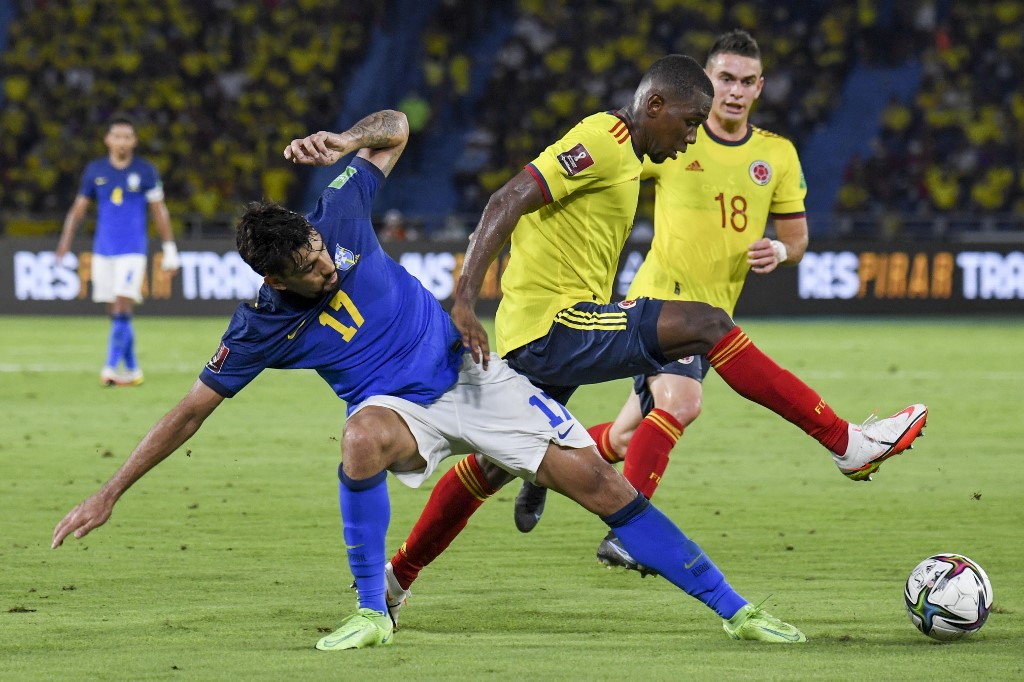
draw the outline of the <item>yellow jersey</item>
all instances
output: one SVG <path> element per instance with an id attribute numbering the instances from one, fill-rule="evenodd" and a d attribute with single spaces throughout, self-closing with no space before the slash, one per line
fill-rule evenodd
<path id="1" fill-rule="evenodd" d="M 638 200 L 642 158 L 634 148 L 626 122 L 610 112 L 588 116 L 526 166 L 544 193 L 545 206 L 522 217 L 512 233 L 510 259 L 501 279 L 502 297 L 496 315 L 497 350 L 501 356 L 547 334 L 557 312 L 579 302 L 609 303 L 621 250 L 632 227 Z"/>
<path id="2" fill-rule="evenodd" d="M 746 251 L 749 245 L 763 237 L 768 217 L 802 217 L 805 211 L 806 184 L 795 147 L 788 139 L 750 125 L 744 139 L 734 142 L 719 139 L 704 124 L 698 132 L 697 141 L 687 152 L 661 164 L 644 163 L 643 178 L 652 178 L 656 181 L 654 237 L 651 248 L 629 289 L 628 298 L 648 297 L 661 299 L 703 301 L 722 308 L 732 314 L 749 270 Z"/>

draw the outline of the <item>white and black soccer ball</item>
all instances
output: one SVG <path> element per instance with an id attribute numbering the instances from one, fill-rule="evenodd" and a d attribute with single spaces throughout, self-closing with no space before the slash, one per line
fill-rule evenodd
<path id="1" fill-rule="evenodd" d="M 922 633 L 936 640 L 949 641 L 964 638 L 978 631 L 985 623 L 992 607 L 993 591 L 988 577 L 980 565 L 965 556 L 954 553 L 945 553 L 928 557 L 914 568 L 907 580 L 904 593 L 906 607 L 911 620 Z"/>

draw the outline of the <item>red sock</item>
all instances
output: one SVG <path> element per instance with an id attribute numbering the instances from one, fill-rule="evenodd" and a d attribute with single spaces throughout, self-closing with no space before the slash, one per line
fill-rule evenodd
<path id="1" fill-rule="evenodd" d="M 612 426 L 613 422 L 608 422 L 592 426 L 588 430 L 589 435 L 594 439 L 599 453 L 607 461 L 613 464 L 622 461 L 611 447 L 609 439 L 609 433 Z"/>
<path id="2" fill-rule="evenodd" d="M 706 356 L 712 366 L 733 390 L 750 400 L 768 408 L 799 427 L 832 452 L 845 453 L 848 442 L 848 422 L 839 418 L 819 395 L 789 371 L 783 369 L 757 348 L 737 325 L 719 341 Z"/>
<path id="3" fill-rule="evenodd" d="M 420 571 L 446 549 L 466 525 L 470 517 L 486 499 L 497 491 L 488 484 L 474 455 L 470 455 L 459 462 L 441 477 L 432 492 L 427 504 L 407 539 L 392 559 L 394 573 L 400 585 L 406 590 L 416 579 Z"/>
<path id="4" fill-rule="evenodd" d="M 642 421 L 631 438 L 627 449 L 623 474 L 634 487 L 647 498 L 651 499 L 660 482 L 668 464 L 670 451 L 683 433 L 684 427 L 668 412 L 655 408 Z"/>

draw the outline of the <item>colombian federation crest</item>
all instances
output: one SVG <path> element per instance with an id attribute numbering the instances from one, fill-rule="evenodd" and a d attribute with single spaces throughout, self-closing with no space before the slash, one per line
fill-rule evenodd
<path id="1" fill-rule="evenodd" d="M 358 256 L 348 249 L 344 248 L 337 244 L 334 255 L 334 263 L 337 270 L 346 271 L 355 265 L 358 260 Z"/>
<path id="2" fill-rule="evenodd" d="M 751 178 L 757 185 L 764 186 L 772 179 L 772 168 L 767 162 L 759 160 L 753 162 L 749 168 L 749 173 Z"/>

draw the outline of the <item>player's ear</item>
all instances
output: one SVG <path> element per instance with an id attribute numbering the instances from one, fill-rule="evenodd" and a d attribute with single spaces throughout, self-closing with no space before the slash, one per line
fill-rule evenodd
<path id="1" fill-rule="evenodd" d="M 264 282 L 271 287 L 277 290 L 284 291 L 287 287 L 280 278 L 274 275 L 269 275 L 269 274 L 264 277 Z"/>
<path id="2" fill-rule="evenodd" d="M 665 100 L 660 94 L 652 93 L 647 97 L 646 104 L 646 112 L 649 117 L 656 118 L 664 107 L 665 105 Z"/>

